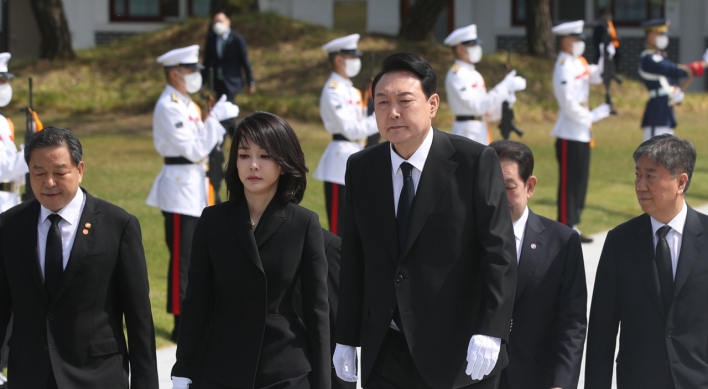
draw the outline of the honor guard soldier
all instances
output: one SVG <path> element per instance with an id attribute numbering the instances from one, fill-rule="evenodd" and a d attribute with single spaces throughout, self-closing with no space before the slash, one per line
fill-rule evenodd
<path id="1" fill-rule="evenodd" d="M 0 113 L 0 213 L 20 203 L 19 188 L 25 181 L 25 174 L 28 173 L 28 168 L 24 158 L 24 154 L 18 150 L 14 142 L 14 125 L 10 119 Z M 11 53 L 0 53 L 0 107 L 5 107 L 10 103 L 13 93 L 9 80 L 15 77 L 10 73 L 8 73 L 8 62 L 11 57 Z"/>
<path id="2" fill-rule="evenodd" d="M 456 58 L 455 62 L 446 75 L 445 87 L 449 106 L 456 119 L 452 127 L 452 133 L 466 137 L 484 145 L 488 145 L 492 139 L 491 133 L 488 129 L 487 121 L 496 121 L 501 119 L 501 109 L 503 101 L 515 102 L 515 92 L 524 90 L 526 86 L 526 80 L 516 75 L 516 71 L 512 71 L 496 86 L 491 91 L 487 92 L 485 81 L 481 75 L 475 68 L 475 64 L 481 60 L 482 54 L 481 40 L 478 39 L 476 25 L 472 24 L 455 30 L 445 39 L 444 44 L 451 47 Z"/>
<path id="3" fill-rule="evenodd" d="M 209 191 L 206 173 L 206 159 L 213 148 L 224 139 L 225 128 L 218 122 L 238 116 L 239 109 L 222 95 L 211 111 L 206 121 L 202 121 L 200 108 L 190 99 L 189 94 L 198 92 L 202 84 L 202 80 L 198 65 L 199 45 L 172 50 L 156 59 L 164 68 L 167 84 L 154 109 L 153 126 L 154 145 L 157 151 L 164 159 L 164 165 L 156 179 L 147 200 L 147 204 L 161 209 L 164 217 L 166 242 L 170 253 L 168 276 L 167 311 L 174 315 L 175 326 L 171 339 L 176 340 L 182 301 L 186 291 L 192 236 L 196 223 L 204 208 L 209 205 Z"/>
<path id="4" fill-rule="evenodd" d="M 693 80 L 693 76 L 702 76 L 708 60 L 708 50 L 701 61 L 696 61 L 686 65 L 675 63 L 668 59 L 665 50 L 669 43 L 668 31 L 669 21 L 665 19 L 653 19 L 642 23 L 641 26 L 645 29 L 646 41 L 646 49 L 642 52 L 639 67 L 639 74 L 648 89 L 650 99 L 647 103 L 641 124 L 644 134 L 645 141 L 655 136 L 667 133 L 672 134 L 677 124 L 673 106 L 682 102 L 684 98 L 684 92 Z M 686 80 L 681 87 L 677 86 L 680 78 Z"/>
<path id="5" fill-rule="evenodd" d="M 575 21 L 561 24 L 552 29 L 553 34 L 559 37 L 560 52 L 555 67 L 553 77 L 554 93 L 560 108 L 558 119 L 550 136 L 556 137 L 556 154 L 559 166 L 558 211 L 558 221 L 577 230 L 577 226 L 580 222 L 580 215 L 584 207 L 589 177 L 590 145 L 592 138 L 592 124 L 610 115 L 610 105 L 603 104 L 592 110 L 587 107 L 591 84 L 598 84 L 602 82 L 603 65 L 590 65 L 582 55 L 585 50 L 583 31 L 584 21 Z M 581 241 L 587 243 L 593 240 L 580 235 Z"/>
<path id="6" fill-rule="evenodd" d="M 359 34 L 354 34 L 335 39 L 321 47 L 328 53 L 333 70 L 322 91 L 320 102 L 320 114 L 325 128 L 332 136 L 332 140 L 326 148 L 312 177 L 325 182 L 326 205 L 330 231 L 341 236 L 340 223 L 340 216 L 343 204 L 346 165 L 349 156 L 363 149 L 366 138 L 378 132 L 374 114 L 366 116 L 361 91 L 353 86 L 351 78 L 356 76 L 361 68 L 361 53 L 358 49 Z"/>

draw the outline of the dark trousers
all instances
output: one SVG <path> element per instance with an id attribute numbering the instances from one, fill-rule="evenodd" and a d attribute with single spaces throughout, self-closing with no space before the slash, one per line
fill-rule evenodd
<path id="1" fill-rule="evenodd" d="M 309 389 L 310 387 L 308 379 L 308 374 L 281 381 L 262 387 L 256 389 Z M 236 387 L 231 386 L 227 386 L 219 383 L 216 383 L 207 379 L 202 382 L 200 388 L 203 389 L 241 389 Z"/>
<path id="2" fill-rule="evenodd" d="M 58 387 L 51 365 L 51 361 L 50 364 L 48 374 L 47 385 L 47 389 L 58 389 Z M 8 372 L 9 376 L 10 372 Z M 9 379 L 8 382 L 9 384 Z"/>
<path id="3" fill-rule="evenodd" d="M 580 223 L 580 217 L 581 213 L 584 208 L 589 178 L 590 154 L 590 143 L 573 141 L 562 139 L 556 139 L 556 155 L 559 166 L 558 209 L 558 221 L 563 224 L 571 227 Z"/>
<path id="4" fill-rule="evenodd" d="M 180 315 L 181 311 L 181 302 L 185 297 L 193 234 L 199 217 L 196 217 L 173 213 L 163 211 L 165 231 L 165 237 L 170 256 L 168 275 L 167 312 L 176 315 Z"/>
<path id="5" fill-rule="evenodd" d="M 404 334 L 390 328 L 382 344 L 373 368 L 367 382 L 364 386 L 365 389 L 434 389 L 426 383 L 418 371 L 409 350 Z M 499 382 L 499 373 L 482 381 L 464 388 L 472 389 L 496 389 Z"/>
<path id="6" fill-rule="evenodd" d="M 329 182 L 324 182 L 325 188 L 326 207 L 329 224 L 329 231 L 338 236 L 342 237 L 342 232 L 341 228 L 342 224 L 340 218 L 343 214 L 344 202 L 344 192 L 345 186 Z"/>

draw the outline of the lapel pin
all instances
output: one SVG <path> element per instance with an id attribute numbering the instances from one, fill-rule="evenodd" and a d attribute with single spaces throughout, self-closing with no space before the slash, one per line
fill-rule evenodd
<path id="1" fill-rule="evenodd" d="M 89 229 L 92 226 L 91 223 L 87 223 L 89 222 L 85 223 L 85 228 Z"/>
<path id="2" fill-rule="evenodd" d="M 538 246 L 534 243 L 533 243 L 530 245 L 531 249 L 536 249 L 537 247 Z"/>
<path id="3" fill-rule="evenodd" d="M 88 235 L 89 231 L 88 229 L 83 229 L 83 231 L 82 231 L 84 235 Z"/>

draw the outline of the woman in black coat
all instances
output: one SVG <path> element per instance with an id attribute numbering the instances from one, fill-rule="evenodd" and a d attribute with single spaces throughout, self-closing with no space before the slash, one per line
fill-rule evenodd
<path id="1" fill-rule="evenodd" d="M 280 117 L 264 112 L 256 112 L 237 124 L 225 177 L 229 198 L 227 202 L 206 208 L 199 219 L 194 235 L 186 296 L 183 302 L 176 361 L 172 371 L 174 388 L 218 388 L 317 389 L 330 387 L 330 357 L 327 292 L 327 266 L 320 223 L 315 213 L 297 205 L 302 199 L 306 184 L 305 158 L 297 138 L 291 127 Z M 302 316 L 297 315 L 293 302 L 293 294 L 297 280 L 301 280 Z"/>

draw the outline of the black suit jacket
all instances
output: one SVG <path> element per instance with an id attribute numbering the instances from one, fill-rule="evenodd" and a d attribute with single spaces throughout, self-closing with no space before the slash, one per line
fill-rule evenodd
<path id="1" fill-rule="evenodd" d="M 230 201 L 205 209 L 197 224 L 194 234 L 188 285 L 181 318 L 176 361 L 172 371 L 173 376 L 186 377 L 198 382 L 202 378 L 225 385 L 242 388 L 261 387 L 308 373 L 312 388 L 330 388 L 330 358 L 327 289 L 327 267 L 320 225 L 316 214 L 293 203 L 283 203 L 275 199 L 267 207 L 255 231 L 251 227 L 246 201 L 235 204 Z M 298 279 L 302 284 L 303 315 L 299 317 L 292 298 Z"/>
<path id="2" fill-rule="evenodd" d="M 513 389 L 547 389 L 554 387 L 569 389 L 577 388 L 585 339 L 587 320 L 587 291 L 582 250 L 578 234 L 565 225 L 538 215 L 529 210 L 519 262 L 511 332 L 509 336 L 509 364 L 506 369 L 509 387 Z M 505 384 L 499 388 L 507 388 Z"/>
<path id="3" fill-rule="evenodd" d="M 36 200 L 23 203 L 0 215 L 0 338 L 4 338 L 10 315 L 14 314 L 8 370 L 15 388 L 45 388 L 51 368 L 59 388 L 129 388 L 158 388 L 154 330 L 150 304 L 148 278 L 138 219 L 118 207 L 85 193 L 86 197 L 76 236 L 56 299 L 51 303 L 45 288 L 37 251 L 37 233 L 40 205 Z M 124 318 L 128 337 L 127 348 L 123 330 Z"/>
<path id="4" fill-rule="evenodd" d="M 215 80 L 217 76 L 217 69 L 221 67 L 223 74 L 223 82 L 228 92 L 234 95 L 240 92 L 244 87 L 242 79 L 242 68 L 245 73 L 247 84 L 254 82 L 254 80 L 248 55 L 246 42 L 243 36 L 231 30 L 227 41 L 223 49 L 221 59 L 218 55 L 216 45 L 218 40 L 216 34 L 209 32 L 206 42 L 204 57 L 204 64 L 205 68 L 202 73 L 204 83 L 208 86 L 209 78 L 209 67 L 213 68 Z"/>
<path id="5" fill-rule="evenodd" d="M 365 386 L 391 321 L 394 308 L 399 307 L 408 345 L 417 368 L 427 383 L 435 388 L 447 389 L 472 384 L 471 378 L 465 374 L 467 350 L 472 335 L 481 334 L 508 340 L 516 277 L 515 243 L 508 204 L 498 159 L 492 149 L 464 138 L 434 130 L 434 136 L 413 203 L 404 249 L 399 254 L 394 204 L 390 154 L 388 141 L 350 156 L 346 174 L 340 298 L 336 335 L 338 343 L 362 347 L 362 382 Z M 507 363 L 506 348 L 503 344 L 495 371 L 500 371 Z"/>
<path id="6" fill-rule="evenodd" d="M 619 352 L 617 359 L 617 386 L 621 389 L 633 388 L 650 389 L 689 389 L 708 388 L 708 233 L 708 217 L 689 207 L 686 220 L 674 285 L 674 298 L 671 308 L 666 313 L 661 300 L 650 217 L 644 214 L 621 225 L 609 232 L 602 252 L 595 282 L 589 321 L 585 387 L 589 389 L 611 388 L 618 325 L 621 325 Z"/>

